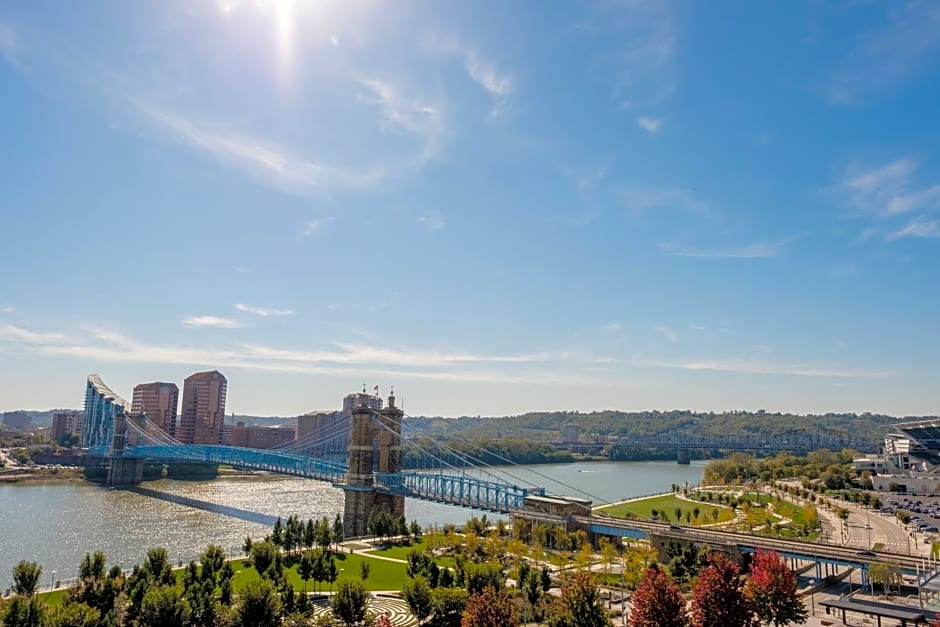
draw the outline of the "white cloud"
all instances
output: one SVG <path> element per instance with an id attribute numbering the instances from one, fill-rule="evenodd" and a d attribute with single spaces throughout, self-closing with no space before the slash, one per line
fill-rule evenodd
<path id="1" fill-rule="evenodd" d="M 610 86 L 612 100 L 621 108 L 640 107 L 656 104 L 670 97 L 677 85 L 674 59 L 678 32 L 674 3 L 668 0 L 640 1 L 594 0 L 587 4 L 583 20 L 575 27 L 591 40 L 592 47 L 596 52 L 590 66 L 591 73 L 600 81 Z"/>
<path id="2" fill-rule="evenodd" d="M 628 208 L 634 211 L 645 211 L 651 209 L 677 209 L 709 217 L 714 215 L 712 208 L 705 202 L 680 189 L 618 186 L 610 188 L 615 196 Z"/>
<path id="3" fill-rule="evenodd" d="M 863 166 L 857 163 L 850 164 L 846 171 L 836 184 L 827 190 L 843 206 L 851 211 L 853 217 L 868 219 L 875 224 L 864 229 L 855 240 L 855 244 L 864 243 L 880 233 L 885 233 L 885 238 L 890 241 L 911 237 L 936 237 L 937 222 L 928 216 L 940 211 L 940 183 L 925 184 L 917 178 L 918 164 L 912 157 L 905 157 L 877 166 Z M 902 225 L 896 220 L 910 214 L 918 214 L 915 218 Z"/>
<path id="4" fill-rule="evenodd" d="M 17 309 L 11 305 L 7 304 L 6 305 L 0 306 L 0 313 L 10 314 L 18 312 L 17 311 Z"/>
<path id="5" fill-rule="evenodd" d="M 636 118 L 636 123 L 642 128 L 651 134 L 657 132 L 661 125 L 662 120 L 644 116 L 640 116 Z"/>
<path id="6" fill-rule="evenodd" d="M 888 240 L 895 240 L 905 238 L 940 238 L 940 223 L 936 220 L 927 220 L 922 217 L 918 217 L 906 225 L 898 230 L 888 235 Z"/>
<path id="7" fill-rule="evenodd" d="M 660 334 L 668 341 L 674 344 L 679 338 L 678 334 L 670 328 L 664 325 L 658 325 L 653 328 Z"/>
<path id="8" fill-rule="evenodd" d="M 187 317 L 181 320 L 182 325 L 188 327 L 208 327 L 224 329 L 231 329 L 245 327 L 243 323 L 233 319 L 208 315 L 202 315 L 200 316 L 193 316 Z"/>
<path id="9" fill-rule="evenodd" d="M 782 253 L 782 249 L 787 240 L 781 240 L 770 242 L 757 242 L 738 248 L 719 250 L 707 250 L 680 248 L 667 244 L 660 245 L 668 254 L 681 257 L 704 258 L 754 259 L 778 257 Z"/>
<path id="10" fill-rule="evenodd" d="M 178 142 L 206 153 L 225 164 L 247 173 L 261 183 L 292 193 L 305 194 L 325 194 L 334 189 L 370 187 L 391 175 L 391 169 L 381 165 L 377 165 L 356 169 L 305 160 L 292 155 L 284 149 L 270 144 L 258 138 L 227 132 L 212 130 L 178 114 L 163 111 L 139 102 L 138 108 L 163 131 L 167 131 Z"/>
<path id="11" fill-rule="evenodd" d="M 899 85 L 919 73 L 923 72 L 935 62 L 940 44 L 940 5 L 934 1 L 915 1 L 886 3 L 887 17 L 877 22 L 883 26 L 860 34 L 858 41 L 837 71 L 825 94 L 833 104 L 855 104 Z"/>
<path id="12" fill-rule="evenodd" d="M 424 148 L 425 158 L 429 158 L 435 154 L 438 148 L 438 139 L 443 131 L 443 123 L 440 106 L 421 102 L 404 96 L 399 88 L 389 82 L 371 78 L 360 78 L 359 85 L 371 94 L 360 94 L 359 101 L 371 105 L 377 105 L 381 108 L 384 121 L 383 130 L 402 130 L 422 137 L 425 143 Z"/>
<path id="13" fill-rule="evenodd" d="M 437 211 L 432 211 L 418 218 L 418 223 L 431 232 L 436 231 L 444 227 L 446 223 L 443 215 Z"/>
<path id="14" fill-rule="evenodd" d="M 241 303 L 234 304 L 234 308 L 238 311 L 255 315 L 262 317 L 280 317 L 293 315 L 295 312 L 290 309 L 280 309 L 257 307 Z"/>
<path id="15" fill-rule="evenodd" d="M 434 35 L 424 38 L 422 46 L 432 53 L 463 58 L 465 71 L 468 77 L 488 94 L 494 103 L 490 113 L 493 118 L 500 117 L 509 112 L 509 103 L 508 99 L 514 88 L 514 81 L 511 74 L 498 71 L 492 62 L 483 58 L 480 53 L 462 44 L 454 37 L 444 37 Z"/>
<path id="16" fill-rule="evenodd" d="M 317 219 L 309 221 L 305 224 L 301 236 L 302 237 L 306 238 L 321 232 L 332 220 L 331 216 L 330 218 Z"/>
<path id="17" fill-rule="evenodd" d="M 57 333 L 38 333 L 19 327 L 7 324 L 0 325 L 0 341 L 4 341 L 34 345 L 52 344 L 72 341 L 65 335 Z"/>
<path id="18" fill-rule="evenodd" d="M 469 77 L 481 87 L 490 95 L 497 98 L 508 95 L 513 90 L 512 77 L 508 74 L 500 74 L 490 65 L 482 60 L 475 54 L 472 53 L 467 55 L 466 62 L 466 69 Z"/>
<path id="19" fill-rule="evenodd" d="M 892 373 L 881 371 L 874 371 L 833 367 L 825 367 L 796 364 L 778 364 L 747 360 L 657 360 L 638 357 L 629 362 L 635 365 L 648 367 L 667 368 L 694 371 L 709 371 L 748 374 L 794 376 L 816 378 L 853 378 L 866 379 L 892 377 Z"/>
<path id="20" fill-rule="evenodd" d="M 24 68 L 19 57 L 20 53 L 20 44 L 16 33 L 10 25 L 0 22 L 0 56 L 17 69 L 23 72 Z"/>

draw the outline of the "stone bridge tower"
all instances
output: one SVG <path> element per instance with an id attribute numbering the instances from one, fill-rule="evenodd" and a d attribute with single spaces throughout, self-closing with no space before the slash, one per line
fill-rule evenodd
<path id="1" fill-rule="evenodd" d="M 358 402 L 352 409 L 352 421 L 348 452 L 348 470 L 345 483 L 341 486 L 345 494 L 344 523 L 344 535 L 351 537 L 368 535 L 367 523 L 370 515 L 374 509 L 386 510 L 396 517 L 404 515 L 404 497 L 380 492 L 375 487 L 375 473 L 397 473 L 401 471 L 401 420 L 404 412 L 396 407 L 394 394 L 389 396 L 387 408 L 377 411 L 368 406 L 368 396 L 364 393 L 359 395 Z M 377 440 L 378 448 L 373 447 Z"/>

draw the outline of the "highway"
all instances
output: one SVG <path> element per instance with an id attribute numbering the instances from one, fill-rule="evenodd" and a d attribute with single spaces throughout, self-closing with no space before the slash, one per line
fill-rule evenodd
<path id="1" fill-rule="evenodd" d="M 686 527 L 645 521 L 627 520 L 604 516 L 575 516 L 576 522 L 583 525 L 601 525 L 618 529 L 642 531 L 645 535 L 655 534 L 659 536 L 702 543 L 717 547 L 760 548 L 771 549 L 787 556 L 842 565 L 861 567 L 874 562 L 897 563 L 904 570 L 913 572 L 924 568 L 925 558 L 920 555 L 886 551 L 862 553 L 862 548 L 813 543 L 804 541 L 776 538 L 716 529 L 705 529 L 698 527 Z"/>

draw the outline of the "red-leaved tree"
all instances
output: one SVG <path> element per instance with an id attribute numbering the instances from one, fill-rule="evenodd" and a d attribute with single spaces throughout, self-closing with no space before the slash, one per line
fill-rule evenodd
<path id="1" fill-rule="evenodd" d="M 796 578 L 784 559 L 774 551 L 758 550 L 751 565 L 751 575 L 745 586 L 745 594 L 759 620 L 764 623 L 772 623 L 777 627 L 790 623 L 805 624 L 808 617 L 808 611 L 798 595 Z"/>
<path id="2" fill-rule="evenodd" d="M 469 599 L 462 616 L 461 627 L 516 627 L 520 624 L 517 612 L 514 604 L 505 592 L 495 590 L 492 586 L 488 586 L 480 593 L 472 595 Z"/>
<path id="3" fill-rule="evenodd" d="M 646 572 L 633 598 L 633 607 L 629 623 L 631 627 L 689 627 L 685 600 L 678 586 L 667 573 L 662 570 L 656 565 L 652 565 Z"/>
<path id="4" fill-rule="evenodd" d="M 693 590 L 692 604 L 692 627 L 751 627 L 757 624 L 753 617 L 753 611 L 744 593 L 744 587 L 739 566 L 720 553 L 714 552 L 708 556 L 708 564 L 701 572 Z"/>

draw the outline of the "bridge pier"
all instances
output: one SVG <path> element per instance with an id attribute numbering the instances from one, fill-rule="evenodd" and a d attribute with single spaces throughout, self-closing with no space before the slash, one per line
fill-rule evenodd
<path id="1" fill-rule="evenodd" d="M 128 417 L 126 413 L 122 411 L 115 418 L 106 485 L 133 485 L 141 483 L 143 479 L 144 460 L 139 458 L 124 458 L 124 452 L 127 428 L 127 420 L 132 419 L 142 426 L 146 419 L 142 414 L 134 417 Z"/>
<path id="2" fill-rule="evenodd" d="M 680 465 L 690 465 L 691 457 L 689 449 L 681 448 L 677 450 L 677 463 Z"/>
<path id="3" fill-rule="evenodd" d="M 110 460 L 107 477 L 107 485 L 115 486 L 122 485 L 135 485 L 141 483 L 143 479 L 144 459 L 115 457 Z"/>

